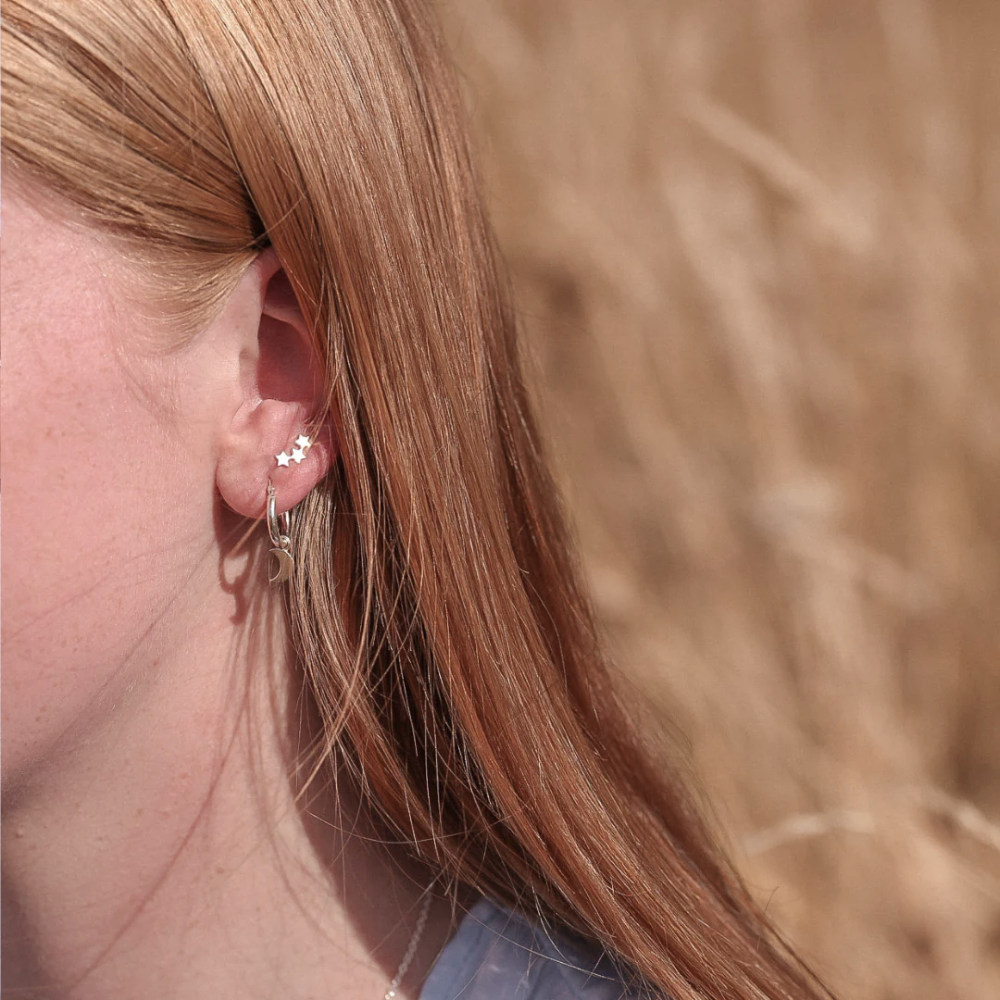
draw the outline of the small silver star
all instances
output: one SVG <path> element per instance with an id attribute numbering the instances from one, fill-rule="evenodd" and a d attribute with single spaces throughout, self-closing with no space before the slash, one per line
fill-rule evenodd
<path id="1" fill-rule="evenodd" d="M 295 442 L 296 446 L 304 451 L 310 447 L 312 443 L 311 439 L 305 435 L 299 435 Z"/>
<path id="2" fill-rule="evenodd" d="M 276 456 L 278 466 L 288 467 L 291 458 L 294 458 L 294 453 L 290 457 L 286 452 L 282 451 L 279 455 Z"/>
<path id="3" fill-rule="evenodd" d="M 295 448 L 290 457 L 298 464 L 302 462 L 305 456 L 305 451 L 301 448 Z"/>

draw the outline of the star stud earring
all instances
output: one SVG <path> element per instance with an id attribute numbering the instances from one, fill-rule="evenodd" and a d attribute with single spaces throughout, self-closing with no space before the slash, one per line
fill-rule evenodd
<path id="1" fill-rule="evenodd" d="M 300 434 L 295 441 L 295 446 L 290 454 L 283 450 L 281 453 L 276 456 L 277 465 L 280 467 L 289 467 L 291 460 L 300 465 L 313 442 L 310 437 Z"/>

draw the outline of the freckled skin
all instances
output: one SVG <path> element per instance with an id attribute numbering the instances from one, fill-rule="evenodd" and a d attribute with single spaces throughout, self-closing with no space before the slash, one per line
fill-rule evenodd
<path id="1" fill-rule="evenodd" d="M 115 253 L 95 236 L 37 208 L 5 182 L 0 270 L 0 321 L 3 345 L 0 463 L 3 471 L 3 674 L 2 765 L 5 791 L 12 792 L 30 777 L 32 769 L 52 761 L 144 677 L 156 655 L 157 638 L 149 629 L 167 613 L 212 539 L 211 504 L 184 501 L 186 497 L 211 496 L 211 462 L 200 461 L 211 443 L 186 431 L 165 412 L 151 412 L 148 393 L 168 398 L 182 365 L 193 380 L 182 403 L 189 406 L 202 386 L 189 358 L 163 361 L 134 349 L 143 341 L 139 321 L 122 306 Z"/>

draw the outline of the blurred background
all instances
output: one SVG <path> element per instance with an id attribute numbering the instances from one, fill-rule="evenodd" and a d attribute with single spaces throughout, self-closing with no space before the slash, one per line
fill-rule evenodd
<path id="1" fill-rule="evenodd" d="M 741 867 L 777 922 L 846 998 L 995 998 L 1000 996 L 1000 174 L 1000 2 L 977 0 L 438 0 L 460 67 L 501 246 L 512 269 L 543 422 L 576 526 L 601 621 L 622 670 L 682 737 Z"/>

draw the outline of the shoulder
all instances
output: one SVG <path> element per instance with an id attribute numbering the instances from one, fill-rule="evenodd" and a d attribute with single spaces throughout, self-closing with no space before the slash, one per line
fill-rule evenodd
<path id="1" fill-rule="evenodd" d="M 613 963 L 580 939 L 568 935 L 548 933 L 519 916 L 485 899 L 471 909 L 433 968 L 420 994 L 420 1000 L 654 1000 L 654 994 L 637 986 L 630 986 Z"/>

